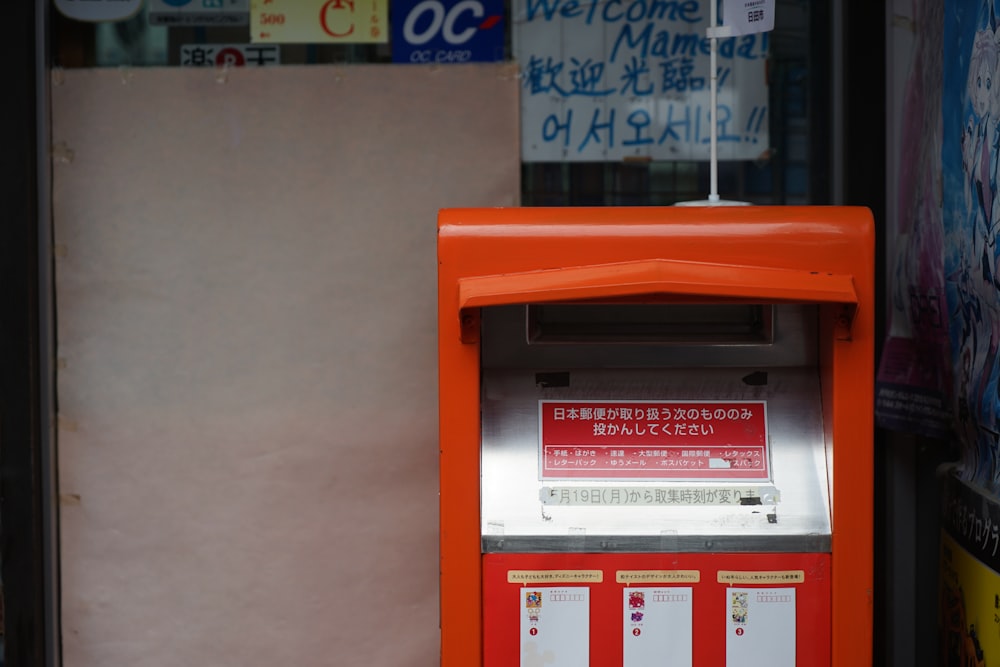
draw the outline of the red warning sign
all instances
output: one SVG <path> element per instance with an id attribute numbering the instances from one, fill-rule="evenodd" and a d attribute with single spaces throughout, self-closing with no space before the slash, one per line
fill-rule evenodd
<path id="1" fill-rule="evenodd" d="M 765 401 L 540 401 L 540 465 L 542 479 L 582 479 L 749 480 L 765 481 L 770 479 L 766 410 Z"/>

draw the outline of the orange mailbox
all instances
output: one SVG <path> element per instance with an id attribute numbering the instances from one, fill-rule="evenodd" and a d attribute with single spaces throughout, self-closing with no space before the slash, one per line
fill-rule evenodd
<path id="1" fill-rule="evenodd" d="M 673 667 L 859 667 L 871 664 L 873 506 L 873 223 L 864 207 L 723 207 L 486 209 L 441 210 L 439 220 L 441 664 L 446 667 L 628 667 L 669 665 Z"/>

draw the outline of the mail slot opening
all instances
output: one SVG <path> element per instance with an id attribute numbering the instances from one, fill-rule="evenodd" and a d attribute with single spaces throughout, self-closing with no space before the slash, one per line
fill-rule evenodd
<path id="1" fill-rule="evenodd" d="M 773 310 L 770 305 L 752 304 L 589 304 L 535 304 L 526 306 L 526 327 L 528 344 L 593 343 L 621 343 L 706 344 L 773 344 Z"/>

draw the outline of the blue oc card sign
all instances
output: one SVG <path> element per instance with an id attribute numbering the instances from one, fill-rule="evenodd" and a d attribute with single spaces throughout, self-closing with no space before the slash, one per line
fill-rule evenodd
<path id="1" fill-rule="evenodd" d="M 392 3 L 392 56 L 395 63 L 452 63 L 500 61 L 504 59 L 504 11 L 503 0 L 399 0 Z"/>

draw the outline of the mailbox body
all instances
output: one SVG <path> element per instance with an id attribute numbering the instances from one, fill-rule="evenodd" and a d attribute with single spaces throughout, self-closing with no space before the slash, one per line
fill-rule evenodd
<path id="1" fill-rule="evenodd" d="M 791 602 L 790 664 L 847 666 L 871 665 L 873 485 L 873 226 L 869 210 L 855 207 L 654 207 L 634 208 L 442 209 L 438 227 L 440 447 L 441 662 L 446 667 L 529 665 L 524 633 L 558 634 L 580 645 L 566 651 L 593 665 L 643 664 L 629 637 L 651 642 L 659 627 L 680 634 L 690 665 L 735 665 L 744 628 L 736 610 L 740 594 Z M 541 609 L 541 594 L 567 597 L 579 597 L 580 627 L 569 633 Z M 685 600 L 671 624 L 653 627 L 645 606 L 629 614 L 630 593 L 643 606 L 643 596 Z M 669 423 L 645 418 L 680 410 L 706 419 Z M 630 417 L 605 425 L 576 419 L 597 412 Z M 728 430 L 727 413 L 747 415 L 736 430 Z M 538 659 L 559 662 L 551 644 Z M 719 503 L 741 493 L 743 504 Z"/>

